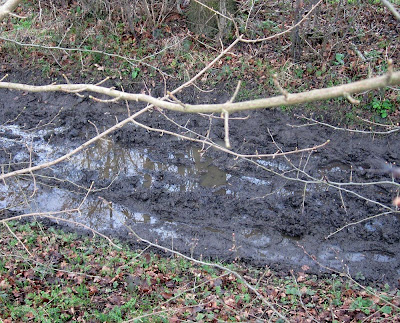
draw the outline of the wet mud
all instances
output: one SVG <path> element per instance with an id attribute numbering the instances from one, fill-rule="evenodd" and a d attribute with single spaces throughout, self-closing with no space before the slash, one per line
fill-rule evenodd
<path id="1" fill-rule="evenodd" d="M 318 151 L 298 153 L 281 157 L 246 160 L 212 148 L 203 149 L 202 145 L 143 129 L 130 123 L 67 161 L 35 173 L 35 181 L 28 175 L 6 180 L 0 187 L 1 216 L 31 212 L 58 211 L 77 207 L 83 199 L 89 186 L 93 183 L 93 189 L 82 205 L 82 213 L 63 215 L 115 237 L 135 242 L 125 225 L 129 226 L 143 238 L 194 256 L 228 261 L 237 260 L 282 271 L 299 270 L 306 264 L 314 274 L 327 272 L 326 267 L 377 282 L 386 282 L 397 288 L 400 272 L 400 229 L 399 214 L 390 203 L 399 192 L 399 181 L 380 171 L 379 162 L 400 163 L 400 149 L 399 132 L 386 135 L 353 133 L 315 125 L 278 110 L 260 110 L 231 116 L 239 118 L 230 122 L 230 138 L 233 151 L 243 154 L 272 153 L 306 148 L 331 141 Z M 42 163 L 63 155 L 128 115 L 126 103 L 103 103 L 65 93 L 30 93 L 0 90 L 0 159 L 4 172 Z M 180 114 L 155 110 L 139 117 L 138 121 L 149 126 L 195 137 L 188 129 L 221 144 L 224 139 L 223 119 L 198 115 Z M 225 102 L 231 94 L 222 90 L 210 93 L 199 93 L 187 88 L 179 98 L 185 102 Z M 130 102 L 128 107 L 132 113 L 144 105 Z M 141 91 L 144 86 L 139 83 L 132 86 L 131 91 Z M 162 96 L 161 87 L 152 90 L 153 96 Z M 19 81 L 19 75 L 13 75 L 7 81 Z M 181 128 L 170 122 L 168 118 L 185 127 Z M 115 86 L 111 81 L 106 85 Z"/>

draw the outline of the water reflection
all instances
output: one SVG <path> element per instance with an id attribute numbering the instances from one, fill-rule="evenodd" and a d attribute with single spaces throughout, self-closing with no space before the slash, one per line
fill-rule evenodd
<path id="1" fill-rule="evenodd" d="M 71 158 L 70 162 L 78 171 L 83 169 L 98 172 L 100 179 L 107 179 L 111 180 L 119 174 L 127 176 L 137 175 L 141 176 L 143 187 L 150 188 L 154 180 L 152 175 L 156 172 L 168 172 L 176 175 L 183 179 L 183 184 L 175 185 L 168 185 L 166 188 L 171 192 L 182 192 L 194 190 L 200 186 L 205 187 L 217 187 L 227 185 L 227 173 L 212 164 L 212 159 L 208 157 L 202 157 L 196 147 L 187 148 L 184 154 L 176 153 L 178 154 L 169 153 L 168 158 L 168 162 L 162 162 L 153 160 L 149 157 L 154 151 L 147 149 L 129 149 L 123 148 L 109 140 L 105 139 L 97 142 L 94 146 Z M 178 162 L 183 159 L 189 160 L 188 165 L 183 165 Z M 74 171 L 68 173 L 74 175 Z"/>

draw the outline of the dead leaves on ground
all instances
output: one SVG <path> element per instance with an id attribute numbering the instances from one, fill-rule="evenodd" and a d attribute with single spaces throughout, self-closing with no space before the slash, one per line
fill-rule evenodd
<path id="1" fill-rule="evenodd" d="M 65 319 L 90 322 L 93 317 L 108 321 L 123 320 L 142 316 L 156 320 L 163 317 L 171 322 L 184 320 L 203 321 L 253 321 L 274 318 L 273 310 L 256 297 L 236 276 L 209 266 L 201 266 L 173 256 L 166 258 L 150 253 L 137 253 L 128 250 L 120 251 L 114 250 L 104 242 L 68 236 L 46 230 L 36 224 L 21 226 L 12 226 L 15 233 L 35 257 L 31 259 L 19 242 L 3 229 L 1 233 L 6 243 L 0 245 L 2 256 L 0 266 L 0 296 L 5 304 L 0 310 L 0 315 L 4 322 L 27 318 L 38 320 L 42 316 L 52 320 Z M 336 320 L 342 322 L 394 319 L 399 317 L 399 296 L 388 290 L 379 292 L 366 291 L 340 277 L 332 276 L 322 280 L 308 274 L 309 266 L 303 266 L 302 271 L 287 277 L 280 277 L 269 269 L 257 270 L 237 266 L 236 270 L 282 313 L 293 322 L 305 322 L 314 320 L 325 322 Z M 40 312 L 39 308 L 46 308 L 46 314 Z M 20 315 L 17 309 L 26 311 Z"/>

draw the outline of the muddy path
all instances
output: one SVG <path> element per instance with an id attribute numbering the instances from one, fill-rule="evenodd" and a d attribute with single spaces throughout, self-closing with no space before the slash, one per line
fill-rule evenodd
<path id="1" fill-rule="evenodd" d="M 261 110 L 232 116 L 243 118 L 230 121 L 231 149 L 243 154 L 276 153 L 279 147 L 286 151 L 311 147 L 331 140 L 325 147 L 313 152 L 266 159 L 253 159 L 254 163 L 211 148 L 201 153 L 201 145 L 143 129 L 131 124 L 119 130 L 68 161 L 36 173 L 36 182 L 29 176 L 20 177 L 18 181 L 10 179 L 0 187 L 0 203 L 3 217 L 22 212 L 55 211 L 78 206 L 92 181 L 95 188 L 83 205 L 81 215 L 71 214 L 67 216 L 119 238 L 135 241 L 122 223 L 128 223 L 141 237 L 198 257 L 228 260 L 238 259 L 259 266 L 267 265 L 278 270 L 298 269 L 307 264 L 314 273 L 327 272 L 316 262 L 339 271 L 350 271 L 351 275 L 379 282 L 388 282 L 397 288 L 400 271 L 400 229 L 399 214 L 388 209 L 400 186 L 386 173 L 379 171 L 379 161 L 400 163 L 399 132 L 386 135 L 352 133 L 309 123 L 278 110 Z M 5 172 L 24 167 L 31 161 L 35 165 L 59 157 L 128 115 L 126 103 L 103 103 L 63 93 L 28 93 L 0 90 L 0 115 L 0 159 Z M 154 111 L 139 117 L 138 121 L 152 127 L 193 135 L 171 123 L 169 118 L 204 137 L 210 129 L 209 137 L 217 143 L 222 143 L 224 138 L 223 119 Z M 188 88 L 179 98 L 185 102 L 225 102 L 230 94 L 222 90 L 210 93 L 200 93 Z M 346 227 L 326 240 L 328 235 L 345 226 L 370 217 L 374 218 Z M 135 111 L 144 105 L 130 102 L 130 110 Z M 8 81 L 20 81 L 20 74 L 9 76 Z M 152 89 L 153 96 L 162 96 L 161 88 Z M 139 83 L 129 89 L 139 91 L 145 87 Z M 338 183 L 346 183 L 338 190 Z"/>

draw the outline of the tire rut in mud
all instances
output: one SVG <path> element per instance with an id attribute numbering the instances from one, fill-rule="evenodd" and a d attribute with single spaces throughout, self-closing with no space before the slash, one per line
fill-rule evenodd
<path id="1" fill-rule="evenodd" d="M 266 159 L 253 159 L 254 163 L 209 148 L 202 156 L 199 145 L 129 125 L 117 131 L 76 158 L 52 168 L 39 171 L 40 182 L 55 187 L 51 190 L 43 186 L 36 196 L 35 204 L 43 207 L 63 208 L 67 200 L 78 204 L 85 192 L 74 184 L 88 187 L 93 181 L 96 189 L 108 188 L 93 192 L 88 200 L 87 216 L 78 220 L 122 239 L 131 239 L 122 223 L 126 221 L 142 237 L 190 254 L 222 260 L 238 259 L 257 265 L 267 265 L 280 270 L 298 269 L 306 263 L 314 272 L 325 271 L 308 255 L 314 255 L 321 264 L 339 271 L 347 270 L 344 265 L 348 266 L 352 274 L 361 273 L 369 280 L 389 282 L 396 285 L 400 273 L 399 238 L 400 227 L 398 214 L 383 215 L 345 228 L 328 239 L 329 234 L 346 225 L 387 211 L 382 205 L 389 207 L 399 188 L 389 175 L 378 171 L 377 161 L 399 162 L 399 142 L 397 133 L 383 136 L 345 132 L 317 125 L 304 126 L 304 122 L 278 110 L 261 110 L 235 115 L 250 118 L 230 121 L 230 138 L 234 150 L 242 154 L 275 153 L 279 147 L 286 151 L 315 146 L 331 140 L 326 146 L 313 152 Z M 24 166 L 20 163 L 29 161 L 26 145 L 31 146 L 33 163 L 39 163 L 62 155 L 126 116 L 126 106 L 122 104 L 106 104 L 76 97 L 70 94 L 48 93 L 35 94 L 1 90 L 0 112 L 2 145 L 0 156 L 2 164 L 10 164 L 7 172 Z M 205 136 L 211 120 L 204 116 L 179 114 L 165 112 L 171 119 Z M 138 121 L 153 127 L 182 132 L 155 109 L 152 113 L 140 116 Z M 196 97 L 191 93 L 182 94 L 182 101 L 224 102 L 230 94 L 221 92 Z M 220 144 L 224 138 L 223 120 L 213 118 L 209 137 Z M 14 186 L 10 184 L 2 189 L 2 207 L 11 209 L 16 197 L 11 192 Z M 350 181 L 354 183 L 383 182 L 375 185 L 349 185 Z M 26 178 L 27 191 L 32 190 L 32 182 Z M 143 105 L 131 103 L 131 109 L 136 110 Z M 339 191 L 333 183 L 346 183 Z M 56 181 L 53 176 L 71 181 Z M 22 213 L 32 206 L 18 209 Z"/>

